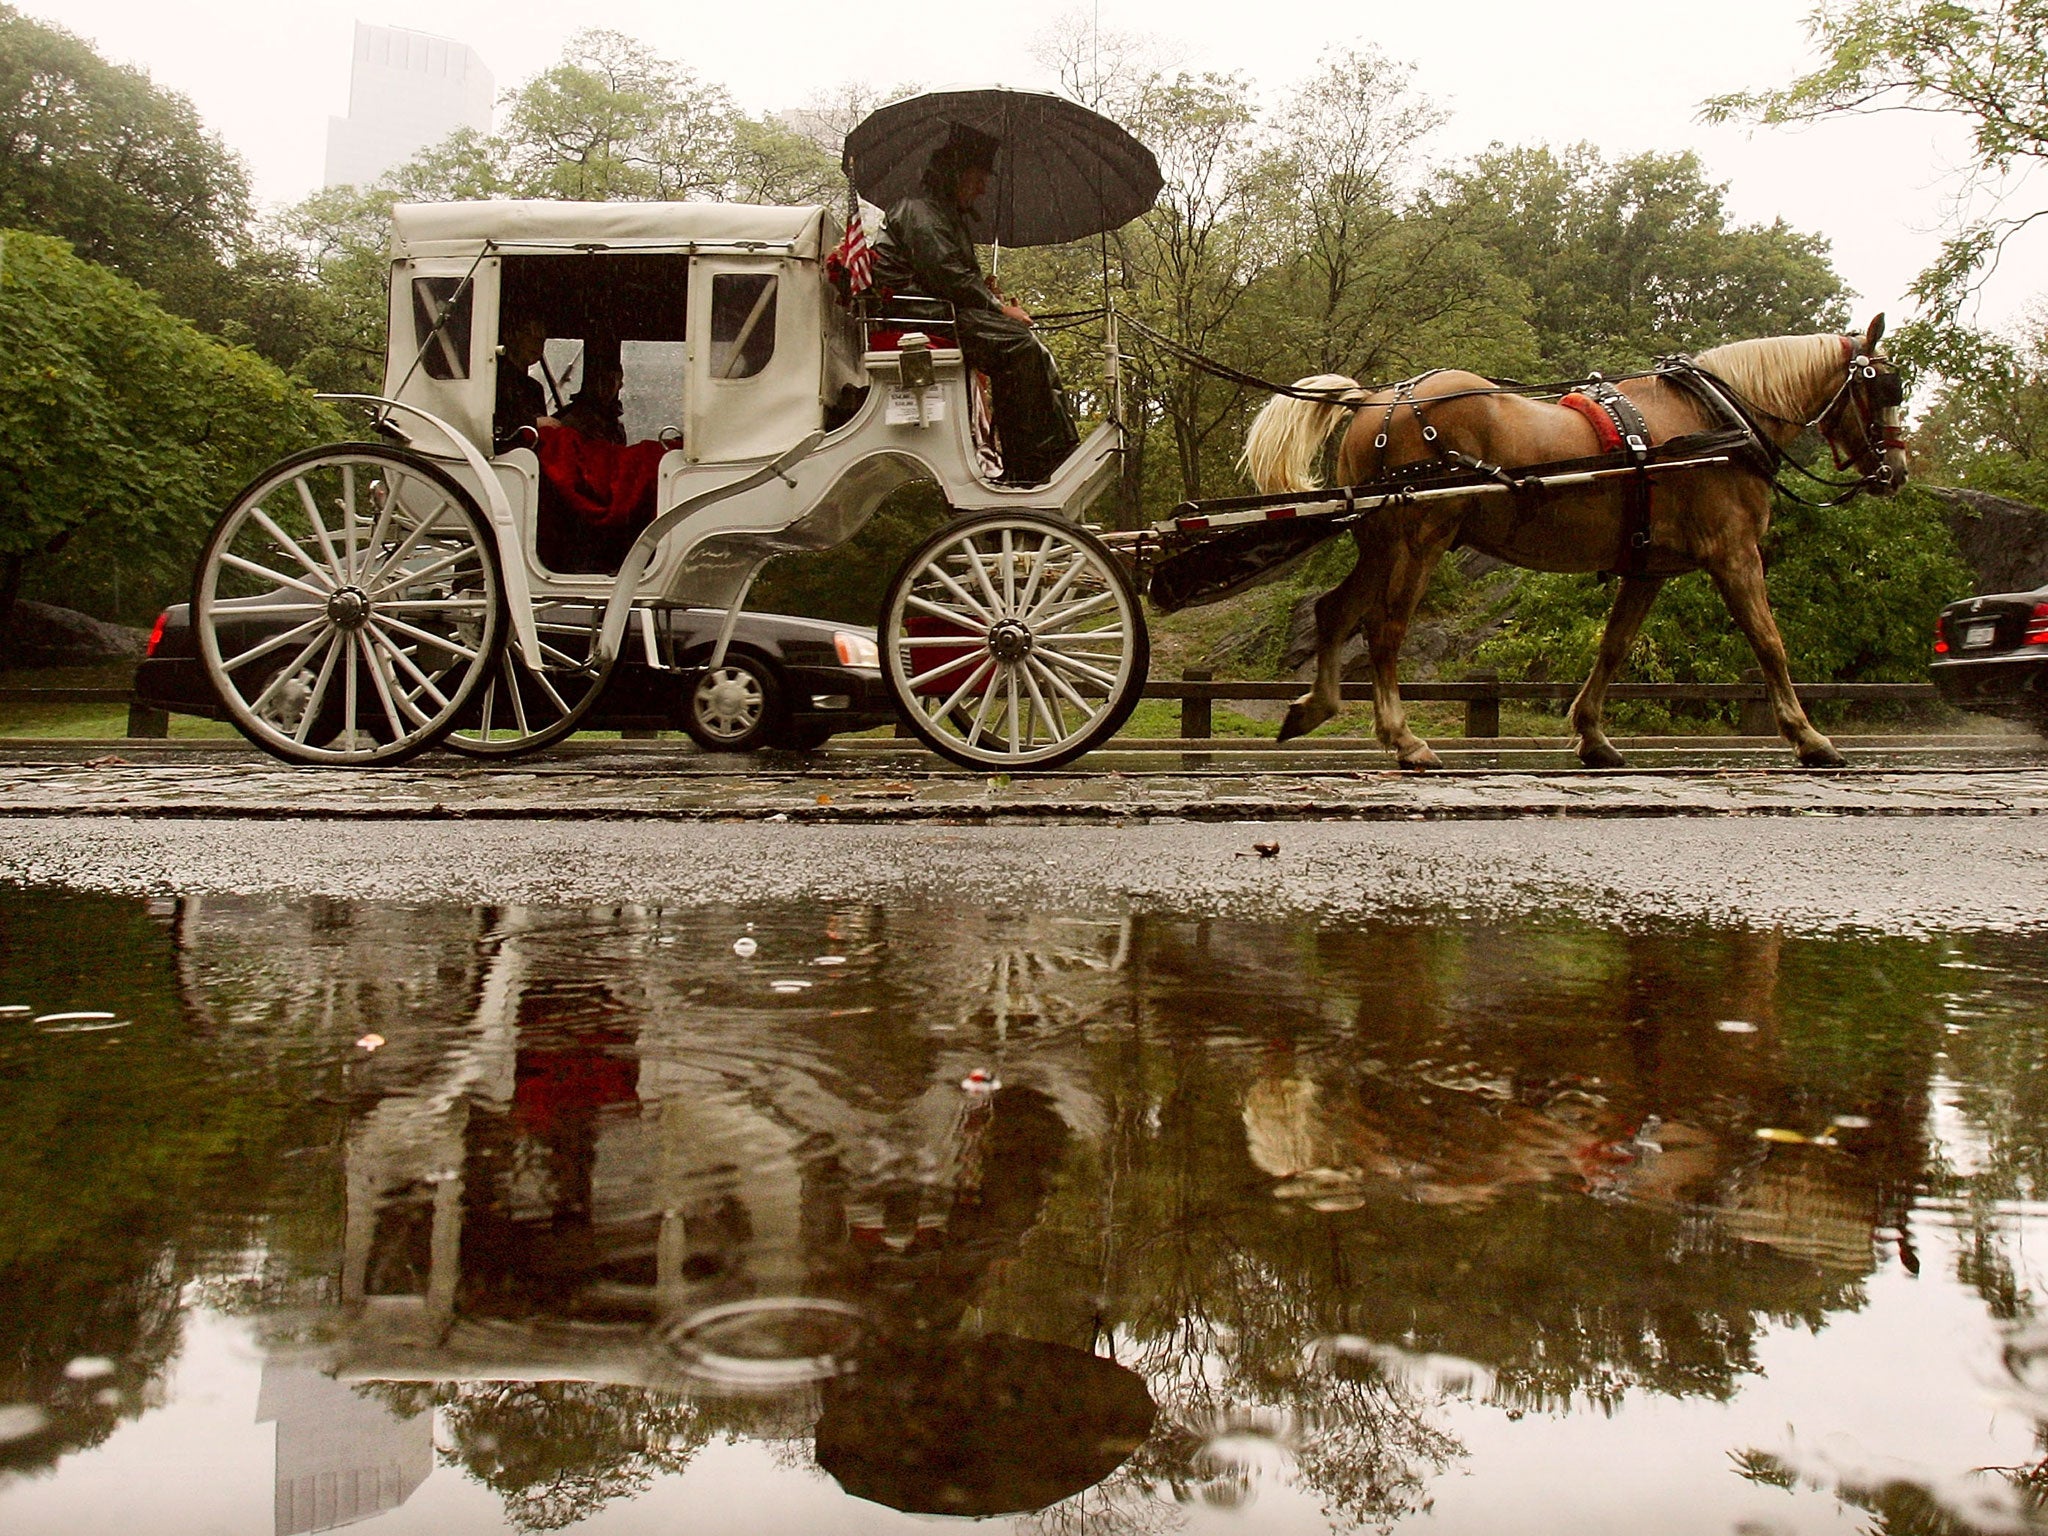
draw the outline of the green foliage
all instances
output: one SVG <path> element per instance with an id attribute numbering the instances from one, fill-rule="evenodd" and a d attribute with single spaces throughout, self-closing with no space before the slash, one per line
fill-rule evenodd
<path id="1" fill-rule="evenodd" d="M 1940 606 L 1970 592 L 1972 575 L 1957 552 L 1939 503 L 1910 487 L 1892 499 L 1860 498 L 1844 506 L 1822 509 L 1780 500 L 1766 548 L 1771 601 L 1797 679 L 1813 681 L 1924 681 L 1933 622 Z M 1573 678 L 1589 670 L 1615 589 L 1598 578 L 1530 572 L 1518 578 L 1514 614 L 1504 632 L 1481 647 L 1477 659 L 1511 677 Z M 1732 682 L 1756 662 L 1706 575 L 1675 578 L 1662 591 L 1630 655 L 1627 677 L 1641 681 Z"/>
<path id="2" fill-rule="evenodd" d="M 1956 328 L 1928 328 L 1927 358 L 1943 380 L 1916 432 L 1916 443 L 1926 472 L 1959 485 L 2048 506 L 2048 308 L 2039 310 L 2011 337 Z"/>
<path id="3" fill-rule="evenodd" d="M 188 98 L 155 86 L 142 71 L 106 61 L 72 33 L 28 18 L 12 6 L 0 3 L 0 227 L 24 228 L 64 237 L 84 256 L 162 292 L 174 309 L 210 317 L 218 309 L 227 280 L 225 264 L 250 215 L 248 180 L 242 162 L 202 125 Z"/>
<path id="4" fill-rule="evenodd" d="M 1710 122 L 1746 117 L 1772 124 L 1802 123 L 1840 114 L 1908 111 L 1945 113 L 1968 124 L 1978 179 L 2020 178 L 2048 159 L 2048 0 L 1855 0 L 1813 12 L 1807 29 L 1825 56 L 1823 64 L 1777 91 L 1726 94 L 1705 104 Z M 2039 208 L 1966 220 L 1953 230 L 1937 260 L 1918 279 L 1915 289 L 1936 322 L 1951 323 L 1965 298 L 1983 280 L 2009 237 L 2048 210 Z"/>
<path id="5" fill-rule="evenodd" d="M 1495 146 L 1447 181 L 1438 195 L 1469 218 L 1469 227 L 1508 273 L 1527 285 L 1542 377 L 1557 378 L 1647 364 L 1658 353 L 1697 350 L 1731 340 L 1841 328 L 1847 321 L 1842 282 L 1829 264 L 1826 241 L 1783 224 L 1731 226 L 1724 207 L 1726 186 L 1709 181 L 1696 154 L 1645 153 L 1610 163 L 1590 144 L 1565 148 Z"/>
<path id="6" fill-rule="evenodd" d="M 161 597 L 181 587 L 206 528 L 235 487 L 265 464 L 336 431 L 336 422 L 301 387 L 248 350 L 221 345 L 170 314 L 135 284 L 74 255 L 64 241 L 11 231 L 0 236 L 0 351 L 8 358 L 13 386 L 0 396 L 0 571 L 18 576 L 23 561 L 64 551 L 72 573 L 90 577 L 110 566 L 127 569 Z"/>

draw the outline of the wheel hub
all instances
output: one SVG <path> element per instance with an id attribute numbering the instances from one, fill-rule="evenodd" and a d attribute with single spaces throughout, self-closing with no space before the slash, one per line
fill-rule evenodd
<path id="1" fill-rule="evenodd" d="M 988 648 L 998 661 L 1008 664 L 1018 664 L 1031 653 L 1034 643 L 1032 632 L 1022 623 L 1013 619 L 1004 619 L 991 626 L 987 636 Z"/>
<path id="2" fill-rule="evenodd" d="M 326 617 L 331 623 L 344 630 L 352 631 L 361 629 L 371 614 L 371 604 L 367 594 L 357 587 L 345 586 L 330 595 L 326 603 Z"/>

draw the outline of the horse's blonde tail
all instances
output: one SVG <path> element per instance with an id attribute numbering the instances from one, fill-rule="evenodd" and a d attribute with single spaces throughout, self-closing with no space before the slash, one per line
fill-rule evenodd
<path id="1" fill-rule="evenodd" d="M 1311 400 L 1276 395 L 1255 415 L 1239 463 L 1263 494 L 1319 489 L 1318 461 L 1325 441 L 1365 396 L 1357 382 L 1346 376 L 1327 374 L 1300 379 L 1293 387 L 1301 391 L 1328 392 L 1328 400 Z"/>

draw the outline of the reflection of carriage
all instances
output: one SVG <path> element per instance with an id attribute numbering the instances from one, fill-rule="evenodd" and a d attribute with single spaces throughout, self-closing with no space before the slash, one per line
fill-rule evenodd
<path id="1" fill-rule="evenodd" d="M 593 205 L 487 202 L 398 208 L 394 217 L 389 356 L 384 396 L 367 400 L 387 441 L 316 449 L 272 467 L 230 505 L 201 558 L 192 613 L 206 667 L 231 717 L 260 746 L 308 762 L 394 762 L 435 743 L 493 755 L 544 746 L 577 726 L 626 648 L 656 669 L 675 665 L 675 614 L 692 603 L 730 611 L 706 672 L 717 674 L 751 578 L 776 553 L 833 548 L 854 535 L 891 491 L 912 480 L 936 481 L 959 516 L 898 572 L 883 615 L 883 667 L 899 706 L 928 744 L 964 763 L 998 765 L 1065 761 L 1116 730 L 1145 683 L 1146 646 L 1135 586 L 1101 543 L 1073 522 L 1115 477 L 1116 427 L 1100 426 L 1044 486 L 1019 491 L 986 478 L 962 356 L 934 322 L 855 317 L 839 304 L 823 273 L 839 224 L 827 209 L 689 204 Z M 662 441 L 650 515 L 614 572 L 555 568 L 559 516 L 531 440 L 491 453 L 500 338 L 530 316 L 546 323 L 550 357 L 568 378 L 597 337 L 619 345 L 627 425 Z"/>

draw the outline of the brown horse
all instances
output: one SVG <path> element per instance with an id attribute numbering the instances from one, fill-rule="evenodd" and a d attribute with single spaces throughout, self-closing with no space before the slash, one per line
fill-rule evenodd
<path id="1" fill-rule="evenodd" d="M 1780 730 L 1808 766 L 1840 766 L 1844 760 L 1808 720 L 1792 688 L 1785 648 L 1769 607 L 1761 548 L 1771 516 L 1771 481 L 1759 464 L 1733 464 L 1659 475 L 1650 499 L 1648 547 L 1630 560 L 1626 493 L 1615 479 L 1569 489 L 1456 497 L 1383 509 L 1353 525 L 1358 561 L 1346 579 L 1317 601 L 1317 675 L 1310 691 L 1292 705 L 1278 735 L 1282 741 L 1313 729 L 1339 711 L 1343 644 L 1363 621 L 1372 661 L 1377 735 L 1406 768 L 1436 768 L 1440 760 L 1406 723 L 1396 666 L 1411 616 L 1440 557 L 1462 543 L 1519 567 L 1558 572 L 1623 574 L 1597 657 L 1569 712 L 1581 762 L 1594 768 L 1624 765 L 1602 729 L 1603 699 L 1662 583 L 1674 575 L 1705 568 L 1757 656 Z M 1424 376 L 1407 393 L 1366 391 L 1338 374 L 1304 379 L 1296 388 L 1331 392 L 1330 401 L 1277 397 L 1261 409 L 1247 437 L 1243 463 L 1263 492 L 1312 490 L 1323 444 L 1348 419 L 1337 461 L 1339 484 L 1351 485 L 1398 467 L 1441 461 L 1447 449 L 1512 469 L 1599 453 L 1599 436 L 1587 416 L 1555 403 L 1503 391 L 1470 372 L 1447 371 Z M 1737 342 L 1702 353 L 1693 361 L 1731 392 L 1771 451 L 1785 450 L 1808 427 L 1816 428 L 1866 489 L 1889 495 L 1907 478 L 1896 375 L 1876 354 L 1885 324 L 1880 314 L 1862 336 L 1826 334 Z M 1617 381 L 1657 442 L 1730 425 L 1691 390 L 1667 376 Z"/>

